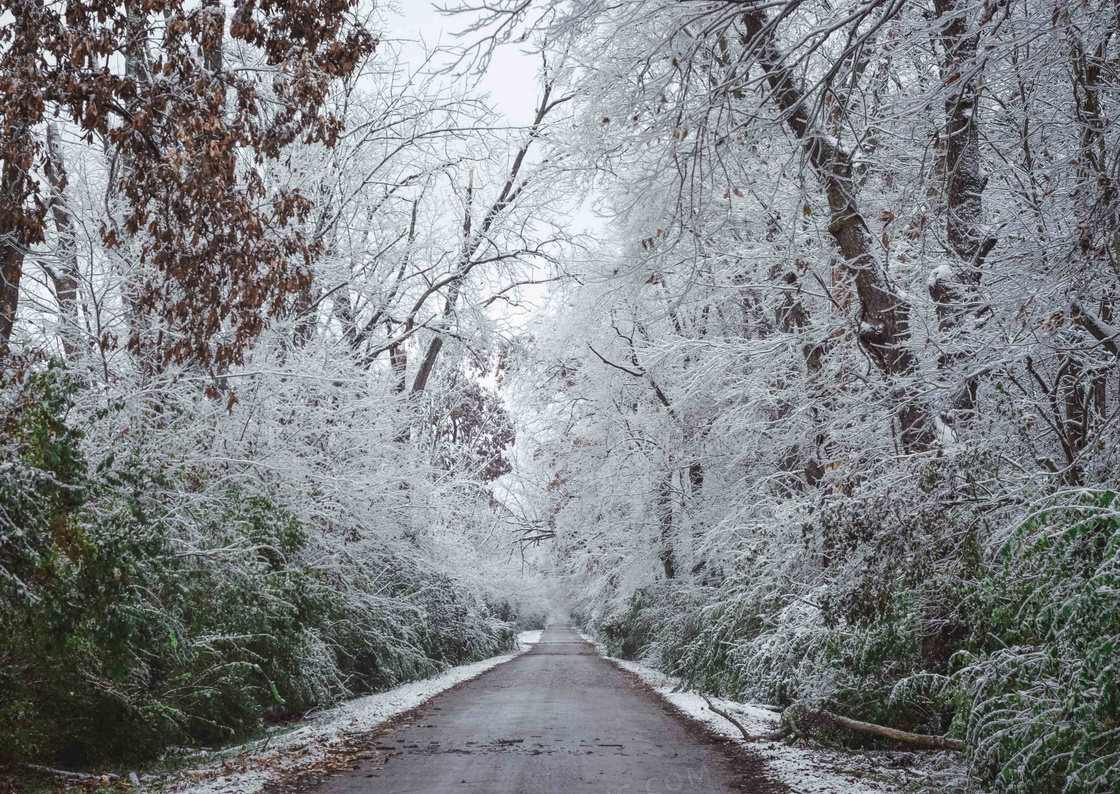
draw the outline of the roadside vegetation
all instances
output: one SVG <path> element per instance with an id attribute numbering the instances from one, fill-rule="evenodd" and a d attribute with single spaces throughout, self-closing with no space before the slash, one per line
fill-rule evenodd
<path id="1" fill-rule="evenodd" d="M 553 2 L 488 4 L 471 18 L 496 41 L 534 30 L 578 86 L 571 156 L 584 164 L 608 223 L 602 244 L 534 318 L 532 346 L 512 364 L 518 435 L 538 505 L 526 542 L 542 538 L 585 623 L 619 656 L 650 662 L 703 692 L 784 707 L 788 730 L 861 747 L 874 740 L 827 715 L 962 742 L 975 782 L 1005 793 L 1120 791 L 1120 464 L 1118 263 L 1116 8 L 1112 3 L 1014 2 Z"/>
<path id="2" fill-rule="evenodd" d="M 453 42 L 432 50 L 395 33 L 392 9 L 364 1 L 0 2 L 0 717 L 0 763 L 81 767 L 242 740 L 270 723 L 508 649 L 516 628 L 539 624 L 542 592 L 557 588 L 614 654 L 651 663 L 702 692 L 782 707 L 786 732 L 862 746 L 883 740 L 851 729 L 858 722 L 929 737 L 963 751 L 975 783 L 1005 794 L 1109 794 L 1120 790 L 1120 23 L 1113 0 L 464 0 L 445 10 Z M 474 80 L 514 48 L 527 53 L 540 79 L 516 123 L 492 106 Z"/>
<path id="3" fill-rule="evenodd" d="M 391 20 L 371 3 L 160 2 L 0 4 L 0 264 L 0 765 L 28 774 L 26 763 L 77 771 L 149 762 L 175 747 L 222 747 L 310 711 L 510 650 L 519 622 L 539 622 L 540 602 L 510 546 L 493 484 L 508 471 L 513 426 L 495 384 L 503 365 L 497 318 L 483 311 L 499 296 L 515 301 L 530 265 L 561 245 L 551 223 L 525 228 L 547 196 L 547 169 L 526 159 L 541 129 L 511 129 L 475 94 L 440 78 L 423 58 L 377 40 Z"/>

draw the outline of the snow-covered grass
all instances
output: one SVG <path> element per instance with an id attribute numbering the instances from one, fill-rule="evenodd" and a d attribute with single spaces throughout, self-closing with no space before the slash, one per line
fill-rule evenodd
<path id="1" fill-rule="evenodd" d="M 279 729 L 253 747 L 248 746 L 209 756 L 207 765 L 181 772 L 181 779 L 169 788 L 175 794 L 255 794 L 274 776 L 316 768 L 330 755 L 344 749 L 348 739 L 367 732 L 394 717 L 415 708 L 434 696 L 510 660 L 527 651 L 540 640 L 540 630 L 520 632 L 517 637 L 518 651 L 451 668 L 432 678 L 407 683 L 390 690 L 354 699 L 305 720 L 297 725 Z"/>
<path id="2" fill-rule="evenodd" d="M 588 635 L 580 633 L 584 639 L 595 646 L 603 656 L 618 666 L 636 675 L 686 716 L 706 725 L 716 732 L 748 747 L 764 759 L 772 775 L 790 788 L 794 794 L 896 794 L 919 790 L 943 792 L 965 790 L 965 771 L 962 760 L 949 754 L 925 755 L 906 753 L 862 753 L 838 751 L 803 743 L 771 742 L 745 743 L 739 732 L 728 720 L 712 711 L 698 693 L 682 690 L 680 679 L 667 675 L 641 663 L 609 657 L 601 644 Z M 711 701 L 718 708 L 734 716 L 750 734 L 759 734 L 780 729 L 780 716 L 766 707 L 712 697 Z"/>

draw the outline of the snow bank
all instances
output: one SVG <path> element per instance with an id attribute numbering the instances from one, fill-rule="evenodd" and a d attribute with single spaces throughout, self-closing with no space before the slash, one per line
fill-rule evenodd
<path id="1" fill-rule="evenodd" d="M 518 651 L 449 669 L 431 678 L 407 683 L 390 690 L 354 699 L 307 719 L 298 726 L 280 729 L 254 746 L 223 752 L 207 766 L 182 772 L 182 780 L 169 787 L 174 794 L 255 794 L 273 777 L 281 774 L 314 769 L 324 764 L 330 755 L 345 753 L 348 739 L 367 732 L 393 717 L 415 708 L 434 696 L 512 659 L 528 650 L 539 641 L 542 631 L 526 631 L 517 635 Z"/>
<path id="2" fill-rule="evenodd" d="M 636 675 L 685 715 L 705 724 L 717 733 L 743 744 L 765 760 L 772 776 L 787 785 L 794 794 L 899 794 L 907 789 L 908 781 L 921 780 L 934 784 L 939 792 L 962 788 L 965 771 L 959 762 L 946 756 L 921 756 L 909 753 L 852 753 L 828 750 L 799 743 L 772 742 L 744 743 L 738 730 L 725 719 L 711 711 L 699 694 L 680 690 L 681 680 L 642 664 L 606 656 L 601 645 L 590 637 L 581 633 L 584 639 L 596 646 L 602 655 L 616 665 Z M 765 707 L 711 697 L 714 705 L 732 715 L 753 735 L 776 730 L 781 726 L 779 716 Z M 921 769 L 904 762 L 921 763 Z"/>

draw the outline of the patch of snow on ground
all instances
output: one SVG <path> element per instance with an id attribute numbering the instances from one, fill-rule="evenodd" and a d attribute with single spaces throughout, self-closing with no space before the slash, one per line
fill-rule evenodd
<path id="1" fill-rule="evenodd" d="M 517 639 L 519 646 L 524 649 L 528 649 L 540 641 L 541 636 L 543 632 L 540 630 L 534 630 L 519 633 Z"/>
<path id="2" fill-rule="evenodd" d="M 255 794 L 275 775 L 313 766 L 352 735 L 366 732 L 391 718 L 417 707 L 432 697 L 460 683 L 475 677 L 525 652 L 540 640 L 541 631 L 526 631 L 517 635 L 518 651 L 449 669 L 431 678 L 407 683 L 387 691 L 353 699 L 309 719 L 295 728 L 283 729 L 257 745 L 257 749 L 231 757 L 227 751 L 214 765 L 182 773 L 186 780 L 170 789 L 176 794 Z"/>
<path id="3" fill-rule="evenodd" d="M 896 767 L 896 762 L 902 758 L 922 761 L 917 754 L 899 753 L 865 754 L 830 750 L 801 743 L 787 745 L 785 741 L 745 743 L 737 729 L 723 717 L 712 712 L 698 693 L 679 690 L 680 680 L 642 664 L 608 657 L 600 643 L 581 632 L 584 639 L 595 646 L 603 656 L 616 665 L 635 674 L 685 715 L 707 725 L 717 733 L 740 743 L 764 759 L 771 774 L 789 787 L 794 794 L 896 794 L 907 790 L 906 782 L 940 777 L 938 791 L 955 790 L 963 773 L 954 759 L 949 770 L 948 758 L 934 759 L 921 770 Z M 761 734 L 781 728 L 779 715 L 764 707 L 711 697 L 714 705 L 737 719 L 750 734 Z M 883 763 L 889 757 L 895 759 L 890 768 Z"/>
<path id="4" fill-rule="evenodd" d="M 843 754 L 787 745 L 782 742 L 757 742 L 746 746 L 766 760 L 769 771 L 798 794 L 831 794 L 838 791 L 847 794 L 880 794 L 897 791 L 895 787 L 878 782 L 859 779 L 865 772 L 853 768 L 847 775 L 836 762 L 845 760 Z M 680 682 L 640 663 L 611 659 L 617 665 L 637 675 L 684 714 L 712 728 L 715 732 L 741 742 L 741 734 L 732 724 L 709 709 L 700 695 L 692 692 L 674 691 Z M 712 697 L 713 704 L 735 717 L 749 733 L 757 734 L 780 729 L 779 715 L 761 707 Z"/>

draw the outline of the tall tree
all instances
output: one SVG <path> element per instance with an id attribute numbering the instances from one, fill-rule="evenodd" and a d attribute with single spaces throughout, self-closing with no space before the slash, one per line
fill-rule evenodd
<path id="1" fill-rule="evenodd" d="M 269 189 L 263 174 L 294 142 L 334 145 L 341 125 L 324 106 L 332 82 L 346 78 L 377 43 L 354 17 L 355 0 L 331 0 L 325 3 L 240 0 L 234 5 L 227 32 L 220 4 L 161 0 L 139 4 L 11 1 L 0 3 L 0 13 L 15 20 L 0 30 L 0 116 L 5 132 L 2 149 L 5 186 L 0 207 L 5 243 L 5 279 L 10 291 L 2 307 L 4 338 L 9 335 L 19 274 L 19 247 L 41 240 L 46 208 L 31 198 L 38 188 L 30 167 L 42 153 L 38 137 L 24 135 L 55 113 L 75 123 L 88 144 L 103 138 L 117 163 L 111 174 L 125 207 L 122 222 L 102 229 L 106 244 L 115 247 L 135 238 L 143 272 L 133 294 L 138 309 L 159 319 L 149 332 L 133 327 L 131 347 L 154 350 L 161 361 L 185 361 L 220 370 L 241 359 L 246 346 L 259 334 L 267 316 L 285 308 L 287 296 L 308 282 L 317 248 L 299 228 L 312 203 L 296 189 Z M 223 62 L 222 41 L 228 35 L 253 62 L 233 67 Z"/>

